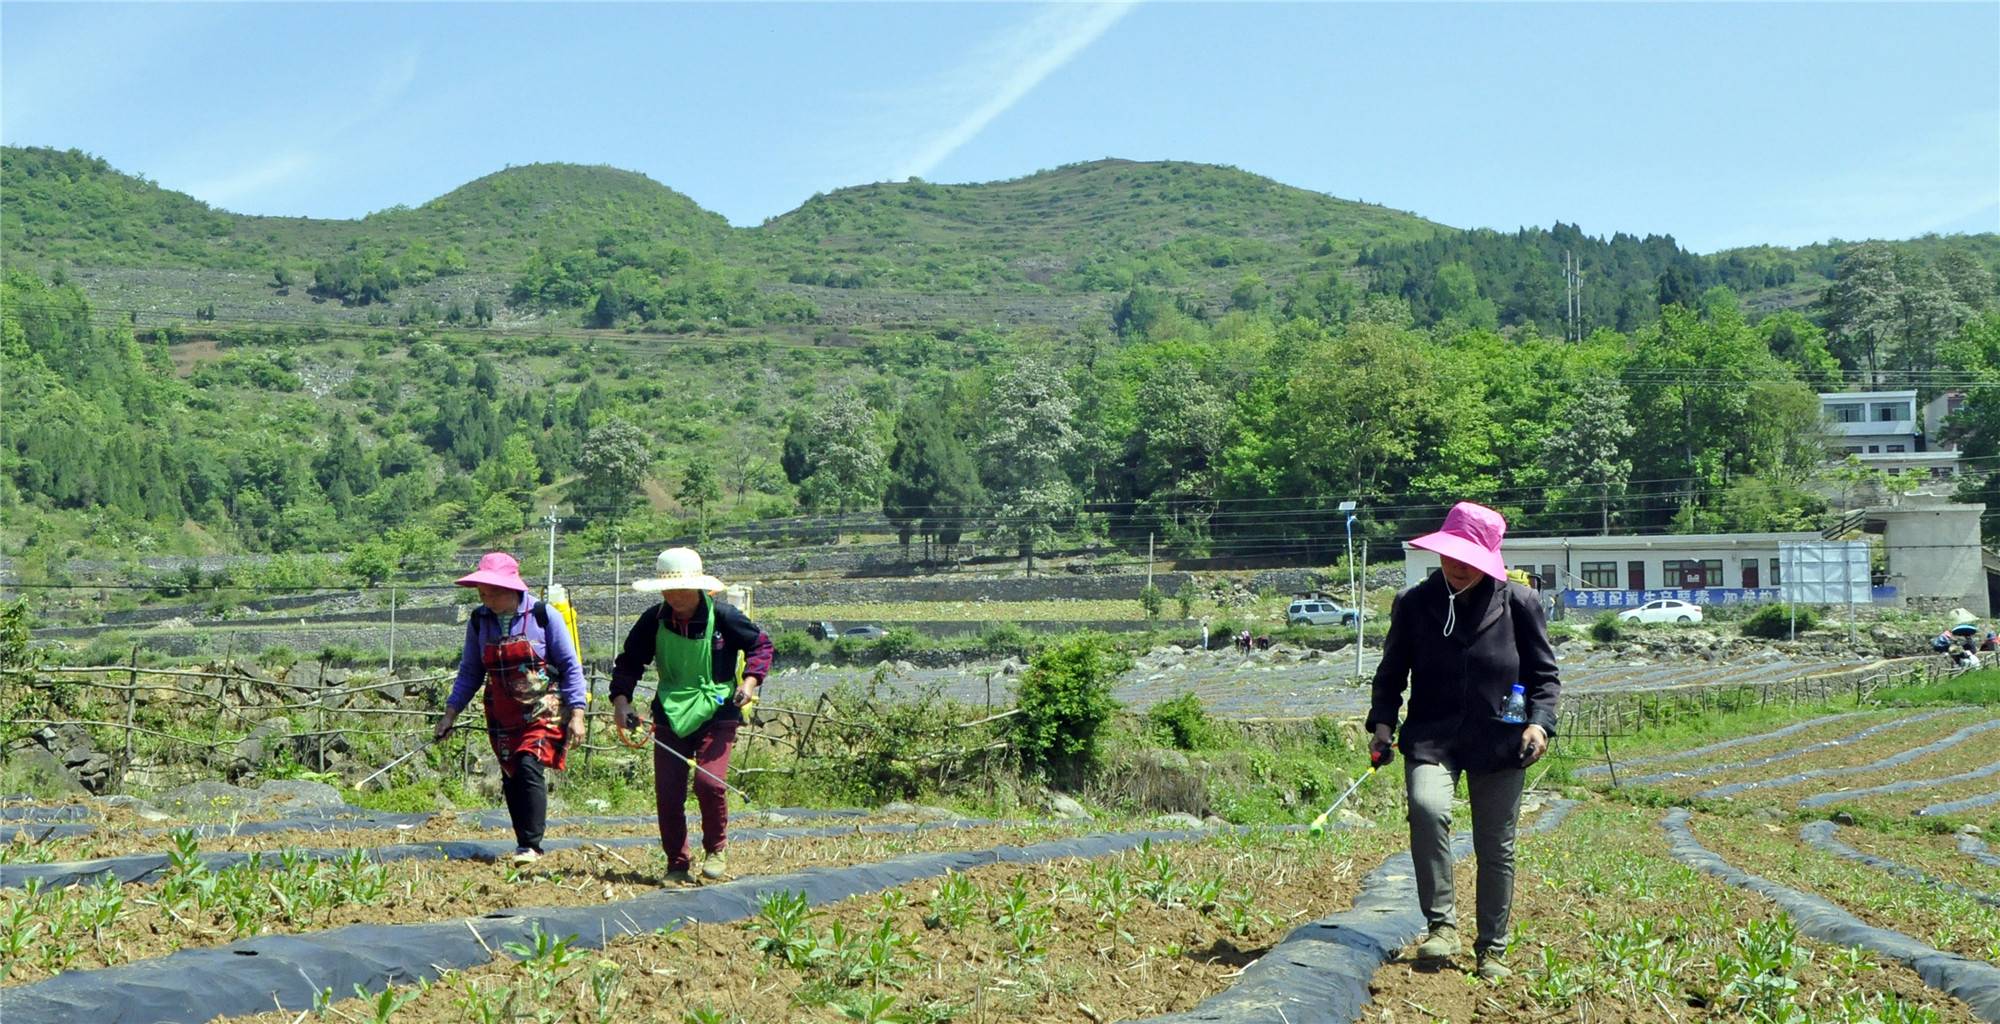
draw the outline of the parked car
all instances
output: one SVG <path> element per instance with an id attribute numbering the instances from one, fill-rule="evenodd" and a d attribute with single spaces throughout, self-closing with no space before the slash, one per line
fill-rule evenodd
<path id="1" fill-rule="evenodd" d="M 1671 599 L 1663 599 L 1653 601 L 1633 610 L 1621 614 L 1618 620 L 1628 623 L 1669 623 L 1686 624 L 1703 622 L 1703 612 L 1701 607 L 1687 602 Z"/>
<path id="2" fill-rule="evenodd" d="M 889 632 L 882 627 L 875 625 L 852 626 L 840 632 L 840 636 L 844 638 L 867 639 L 878 639 L 886 636 Z"/>
<path id="3" fill-rule="evenodd" d="M 1319 598 L 1315 599 L 1298 599 L 1291 602 L 1287 609 L 1287 624 L 1292 625 L 1324 625 L 1333 624 L 1353 626 L 1359 617 L 1355 609 L 1344 607 L 1329 599 Z"/>

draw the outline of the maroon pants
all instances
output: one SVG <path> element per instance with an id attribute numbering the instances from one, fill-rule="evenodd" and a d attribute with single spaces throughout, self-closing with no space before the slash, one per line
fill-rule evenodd
<path id="1" fill-rule="evenodd" d="M 660 836 L 669 862 L 669 870 L 686 870 L 691 864 L 685 803 L 690 774 L 702 821 L 702 840 L 705 853 L 720 852 L 726 845 L 727 809 L 725 787 L 729 758 L 740 722 L 710 722 L 688 738 L 680 738 L 663 729 L 656 738 L 672 749 L 694 759 L 707 774 L 691 770 L 686 762 L 654 747 L 655 791 Z"/>

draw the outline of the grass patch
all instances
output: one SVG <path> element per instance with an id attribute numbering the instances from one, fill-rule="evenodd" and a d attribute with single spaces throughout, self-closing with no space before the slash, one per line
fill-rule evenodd
<path id="1" fill-rule="evenodd" d="M 1928 685 L 1906 685 L 1878 691 L 1873 697 L 1884 704 L 1934 704 L 1991 706 L 2000 704 L 2000 667 L 1976 670 Z"/>

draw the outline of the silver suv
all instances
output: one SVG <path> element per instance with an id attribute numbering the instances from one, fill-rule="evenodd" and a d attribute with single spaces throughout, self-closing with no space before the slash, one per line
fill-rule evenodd
<path id="1" fill-rule="evenodd" d="M 1356 610 L 1344 607 L 1329 599 L 1321 598 L 1292 600 L 1287 610 L 1287 624 L 1292 625 L 1306 624 L 1315 625 L 1334 624 L 1348 626 L 1354 625 L 1358 618 Z"/>

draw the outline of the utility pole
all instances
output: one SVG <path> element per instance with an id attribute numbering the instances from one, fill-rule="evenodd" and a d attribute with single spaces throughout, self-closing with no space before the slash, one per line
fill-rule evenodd
<path id="1" fill-rule="evenodd" d="M 1565 292 L 1564 296 L 1565 306 L 1564 314 L 1565 341 L 1574 340 L 1573 296 L 1571 266 L 1572 256 L 1570 251 L 1566 249 L 1563 255 L 1563 273 Z"/>
<path id="2" fill-rule="evenodd" d="M 1361 546 L 1361 565 L 1358 580 L 1355 627 L 1356 633 L 1356 677 L 1362 676 L 1362 655 L 1365 650 L 1364 635 L 1366 577 L 1369 544 L 1365 534 Z"/>
<path id="3" fill-rule="evenodd" d="M 1362 675 L 1362 656 L 1360 617 L 1361 613 L 1352 537 L 1352 527 L 1357 517 L 1354 513 L 1358 503 L 1351 500 L 1339 503 L 1338 511 L 1346 514 L 1345 522 L 1346 542 L 1345 558 L 1350 578 L 1350 604 L 1355 615 L 1356 632 L 1355 643 L 1355 676 L 1358 680 Z"/>
<path id="4" fill-rule="evenodd" d="M 1147 590 L 1153 589 L 1154 564 L 1154 534 L 1149 531 L 1148 543 Z"/>
<path id="5" fill-rule="evenodd" d="M 1581 317 L 1581 277 L 1580 260 L 1567 248 L 1564 253 L 1565 306 L 1566 340 L 1581 341 L 1584 332 Z"/>

